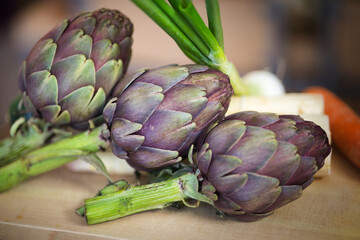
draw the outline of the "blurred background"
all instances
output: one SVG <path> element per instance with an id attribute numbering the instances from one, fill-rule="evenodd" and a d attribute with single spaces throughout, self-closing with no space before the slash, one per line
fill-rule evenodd
<path id="1" fill-rule="evenodd" d="M 220 0 L 220 4 L 225 42 L 225 51 L 228 57 L 236 66 L 241 74 L 254 70 L 267 69 L 277 74 L 283 81 L 288 92 L 299 92 L 308 86 L 315 85 L 322 85 L 333 91 L 349 103 L 354 110 L 360 113 L 360 0 L 257 0 Z M 84 11 L 91 11 L 103 7 L 118 9 L 130 18 L 134 25 L 134 35 L 133 54 L 128 73 L 144 67 L 155 67 L 175 63 L 181 64 L 190 63 L 174 42 L 159 27 L 134 5 L 129 0 L 1 0 L 0 15 L 0 127 L 5 124 L 5 117 L 9 103 L 19 93 L 17 85 L 18 69 L 36 41 L 61 21 L 66 18 L 71 18 Z M 202 16 L 206 17 L 205 4 L 203 0 L 194 0 L 194 4 Z"/>

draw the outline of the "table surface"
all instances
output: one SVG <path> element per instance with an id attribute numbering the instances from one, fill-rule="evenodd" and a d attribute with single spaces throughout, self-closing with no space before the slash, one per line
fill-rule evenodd
<path id="1" fill-rule="evenodd" d="M 316 180 L 306 189 L 302 197 L 294 202 L 278 210 L 271 216 L 260 221 L 251 223 L 239 222 L 230 217 L 224 218 L 217 217 L 214 210 L 209 205 L 203 204 L 197 209 L 186 208 L 176 209 L 170 207 L 163 210 L 155 210 L 88 227 L 84 219 L 75 214 L 75 209 L 81 205 L 83 199 L 93 196 L 96 192 L 106 184 L 106 180 L 100 175 L 88 173 L 74 173 L 63 167 L 34 178 L 9 191 L 0 194 L 0 239 L 145 239 L 209 239 L 344 239 L 360 239 L 360 171 L 347 161 L 340 153 L 334 150 L 332 160 L 332 175 Z M 136 179 L 132 176 L 114 176 L 114 179 L 126 178 L 130 183 L 136 183 Z"/>

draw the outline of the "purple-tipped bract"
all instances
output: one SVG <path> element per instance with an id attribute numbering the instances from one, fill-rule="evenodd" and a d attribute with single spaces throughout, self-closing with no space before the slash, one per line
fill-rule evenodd
<path id="1" fill-rule="evenodd" d="M 303 189 L 307 187 L 313 180 L 313 176 L 323 165 L 325 159 L 331 150 L 326 133 L 322 128 L 310 121 L 304 121 L 300 116 L 286 115 L 280 115 L 269 113 L 261 113 L 249 111 L 231 115 L 227 117 L 207 133 L 203 135 L 198 143 L 199 150 L 196 163 L 201 172 L 202 184 L 202 192 L 214 200 L 215 206 L 221 211 L 245 221 L 253 221 L 268 216 L 274 210 L 300 197 Z"/>

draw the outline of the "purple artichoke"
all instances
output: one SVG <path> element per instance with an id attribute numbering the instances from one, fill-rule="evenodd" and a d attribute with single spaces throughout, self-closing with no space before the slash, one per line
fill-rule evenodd
<path id="1" fill-rule="evenodd" d="M 56 126 L 61 125 L 70 125 L 76 128 L 87 126 L 89 120 L 100 116 L 104 107 L 112 92 L 114 87 L 126 71 L 131 55 L 132 36 L 133 28 L 131 21 L 117 10 L 101 9 L 93 12 L 83 13 L 71 20 L 65 20 L 39 40 L 28 55 L 21 68 L 19 76 L 19 86 L 24 96 L 23 100 L 27 111 L 46 120 Z"/>
<path id="2" fill-rule="evenodd" d="M 201 172 L 202 184 L 202 192 L 214 201 L 216 208 L 223 212 L 234 216 L 245 221 L 253 221 L 270 215 L 272 211 L 300 197 L 303 189 L 307 187 L 313 180 L 313 176 L 323 165 L 325 159 L 331 150 L 326 133 L 318 126 L 312 122 L 303 120 L 300 116 L 286 115 L 278 115 L 270 113 L 246 112 L 241 112 L 227 117 L 198 141 L 199 150 L 196 163 Z"/>
<path id="3" fill-rule="evenodd" d="M 149 170 L 164 167 L 181 161 L 183 155 L 187 153 L 191 144 L 193 144 L 203 129 L 222 118 L 227 110 L 233 91 L 230 84 L 228 76 L 216 70 L 212 70 L 205 66 L 197 65 L 189 65 L 179 66 L 167 66 L 150 70 L 142 70 L 137 72 L 121 82 L 117 91 L 119 97 L 108 103 L 104 110 L 103 114 L 111 132 L 112 148 L 114 154 L 121 158 L 126 159 L 130 165 L 139 170 Z"/>

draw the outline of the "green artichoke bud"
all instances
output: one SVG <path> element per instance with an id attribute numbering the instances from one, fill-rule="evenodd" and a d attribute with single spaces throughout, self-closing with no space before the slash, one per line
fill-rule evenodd
<path id="1" fill-rule="evenodd" d="M 121 158 L 126 159 L 130 165 L 139 170 L 149 170 L 164 167 L 181 161 L 183 155 L 187 153 L 190 147 L 205 128 L 224 117 L 233 93 L 228 76 L 217 70 L 213 70 L 201 65 L 189 65 L 179 66 L 167 66 L 150 70 L 141 70 L 123 80 L 117 89 L 118 97 L 108 103 L 104 110 L 103 115 L 109 127 L 111 133 L 112 147 L 114 154 Z"/>
<path id="2" fill-rule="evenodd" d="M 323 165 L 325 159 L 331 151 L 327 136 L 322 128 L 310 121 L 304 121 L 301 117 L 292 115 L 279 115 L 271 113 L 241 112 L 227 117 L 205 135 L 199 143 L 199 150 L 196 163 L 201 172 L 202 184 L 202 192 L 210 198 L 212 198 L 217 209 L 245 221 L 253 221 L 270 215 L 272 211 L 300 197 L 303 189 L 307 187 L 313 180 L 313 176 Z"/>
<path id="3" fill-rule="evenodd" d="M 103 108 L 110 97 L 114 87 L 119 81 L 127 69 L 131 55 L 132 36 L 133 28 L 131 21 L 117 10 L 100 9 L 96 11 L 81 14 L 71 20 L 65 20 L 44 36 L 37 42 L 23 63 L 19 75 L 19 86 L 23 94 L 23 99 L 26 110 L 36 116 L 44 119 L 55 126 L 68 125 L 77 128 L 82 128 L 88 126 L 88 121 L 101 116 Z"/>

